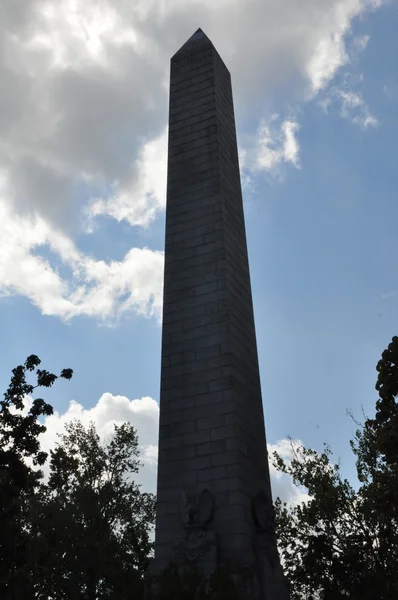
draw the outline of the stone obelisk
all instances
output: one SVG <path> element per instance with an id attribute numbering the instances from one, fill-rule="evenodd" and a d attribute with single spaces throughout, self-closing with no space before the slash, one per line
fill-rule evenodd
<path id="1" fill-rule="evenodd" d="M 195 564 L 208 575 L 216 566 L 250 564 L 256 568 L 259 581 L 257 595 L 262 600 L 284 600 L 288 597 L 276 547 L 269 472 L 242 199 L 230 74 L 210 40 L 199 29 L 171 59 L 168 166 L 159 439 L 155 551 L 152 573 L 159 573 L 173 560 L 180 564 Z"/>

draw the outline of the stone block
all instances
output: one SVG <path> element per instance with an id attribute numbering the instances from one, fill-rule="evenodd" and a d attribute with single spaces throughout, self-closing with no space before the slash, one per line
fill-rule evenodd
<path id="1" fill-rule="evenodd" d="M 224 415 L 212 415 L 208 417 L 198 418 L 196 421 L 196 429 L 198 430 L 216 428 L 223 426 L 225 421 Z"/>
<path id="2" fill-rule="evenodd" d="M 193 315 L 196 316 L 204 315 L 213 313 L 217 313 L 219 310 L 219 303 L 215 300 L 212 301 L 207 301 L 194 307 L 193 310 Z"/>
<path id="3" fill-rule="evenodd" d="M 176 530 L 180 532 L 180 526 L 173 528 L 169 515 L 161 517 L 161 522 L 157 523 L 158 517 L 156 519 L 156 543 L 160 546 L 173 543 L 175 539 L 176 535 Z M 165 524 L 168 519 L 168 527 L 166 530 Z"/>
<path id="4" fill-rule="evenodd" d="M 240 490 L 245 489 L 245 481 L 241 477 L 235 476 L 231 476 L 233 477 L 228 477 L 225 479 L 226 485 L 226 491 L 228 492 Z"/>
<path id="5" fill-rule="evenodd" d="M 184 488 L 184 486 L 196 484 L 196 473 L 193 471 L 182 471 L 184 472 L 168 474 L 162 478 L 158 478 L 158 490 L 161 490 L 165 487 L 179 487 L 179 489 Z M 162 495 L 162 492 L 158 493 L 158 497 Z M 167 479 L 167 483 L 166 485 L 165 479 Z"/>
<path id="6" fill-rule="evenodd" d="M 213 359 L 219 355 L 220 355 L 220 345 L 214 345 L 212 346 L 198 349 L 196 353 L 197 358 L 200 359 L 207 358 L 211 358 Z"/>
<path id="7" fill-rule="evenodd" d="M 228 492 L 228 488 L 227 481 L 225 478 L 221 478 L 223 479 L 213 480 L 211 483 L 212 492 L 215 494 L 226 493 Z"/>
<path id="8" fill-rule="evenodd" d="M 170 434 L 171 436 L 190 433 L 195 431 L 195 421 L 191 419 L 190 421 L 189 419 L 178 422 L 174 422 L 170 424 Z"/>
<path id="9" fill-rule="evenodd" d="M 235 438 L 236 434 L 236 427 L 234 426 L 223 426 L 219 427 L 216 427 L 211 429 L 211 440 L 215 440 L 222 439 L 226 440 L 231 438 Z"/>
<path id="10" fill-rule="evenodd" d="M 239 504 L 235 502 L 235 503 L 228 506 L 223 506 L 220 512 L 220 522 L 226 522 L 230 525 L 231 524 L 227 522 L 233 521 L 238 522 L 246 521 L 248 516 L 247 514 L 247 510 L 244 506 Z M 243 532 L 247 531 L 246 527 Z M 242 531 L 238 531 L 239 533 Z"/>
<path id="11" fill-rule="evenodd" d="M 210 312 L 200 315 L 196 316 L 192 316 L 188 319 L 182 320 L 181 322 L 184 330 L 192 328 L 201 328 L 217 323 L 225 322 L 228 318 L 228 313 L 225 311 L 218 311 L 217 314 Z M 196 352 L 196 358 L 198 361 L 199 357 Z M 212 366 L 218 366 L 217 364 Z M 195 336 L 196 337 L 202 337 L 200 336 Z"/>
<path id="12" fill-rule="evenodd" d="M 235 464 L 231 464 L 226 466 L 226 473 L 228 477 L 234 477 L 236 476 L 244 478 L 245 474 L 244 473 L 244 469 L 242 465 L 243 464 L 236 463 Z"/>
<path id="13" fill-rule="evenodd" d="M 195 398 L 195 406 L 194 410 L 196 419 L 206 418 L 210 415 L 214 416 L 221 415 L 223 420 L 225 415 L 232 409 L 229 404 L 223 400 L 222 396 L 220 393 L 221 398 L 219 398 L 215 401 L 212 401 L 207 398 L 208 394 Z"/>
<path id="14" fill-rule="evenodd" d="M 187 469 L 185 460 L 179 458 L 172 461 L 168 460 L 168 461 L 164 460 L 160 461 L 158 465 L 158 472 L 159 476 L 163 477 L 167 477 L 175 474 L 184 473 Z"/>
<path id="15" fill-rule="evenodd" d="M 165 486 L 162 491 L 162 502 L 168 502 L 175 503 L 175 502 L 180 496 L 181 492 L 181 488 L 179 486 L 173 487 L 171 487 Z M 156 502 L 156 506 L 157 506 L 161 503 L 158 499 Z"/>
<path id="16" fill-rule="evenodd" d="M 211 440 L 210 430 L 202 430 L 200 431 L 196 431 L 192 433 L 186 434 L 183 436 L 183 440 L 184 444 L 192 443 L 193 444 L 200 444 L 204 442 L 210 442 Z"/>
<path id="17" fill-rule="evenodd" d="M 215 441 L 206 441 L 201 443 L 197 443 L 195 447 L 197 455 L 199 456 L 203 455 L 207 455 L 211 456 L 218 453 L 225 451 L 225 440 L 217 440 Z"/>
<path id="18" fill-rule="evenodd" d="M 222 332 L 211 335 L 206 335 L 208 336 L 201 337 L 195 340 L 196 347 L 199 348 L 207 347 L 221 344 L 227 342 L 229 338 L 228 332 Z M 218 387 L 215 382 L 209 389 L 209 391 L 217 391 L 220 389 L 226 389 Z"/>
<path id="19" fill-rule="evenodd" d="M 198 296 L 209 293 L 214 292 L 218 289 L 218 283 L 219 282 L 215 281 L 213 282 L 209 282 L 195 286 L 194 292 L 196 296 Z"/>
<path id="20" fill-rule="evenodd" d="M 164 425 L 168 425 L 180 422 L 184 422 L 189 416 L 189 414 L 187 410 L 172 410 L 162 412 L 162 424 Z"/>
<path id="21" fill-rule="evenodd" d="M 228 492 L 227 497 L 227 501 L 229 505 L 239 504 L 243 506 L 246 506 L 246 508 L 250 508 L 251 504 L 251 500 L 250 495 L 249 497 L 246 491 L 237 490 L 239 491 L 232 491 Z"/>
<path id="22" fill-rule="evenodd" d="M 220 452 L 212 454 L 211 459 L 211 463 L 213 467 L 220 466 L 225 466 L 237 463 L 240 459 L 241 455 L 235 451 L 223 451 L 225 452 Z"/>
<path id="23" fill-rule="evenodd" d="M 168 515 L 174 515 L 176 512 L 176 504 L 177 503 L 168 501 L 169 502 L 163 502 L 157 503 L 156 508 L 156 512 L 157 518 L 159 518 Z M 161 522 L 160 525 L 161 527 Z"/>
<path id="24" fill-rule="evenodd" d="M 225 467 L 221 466 L 216 467 L 211 467 L 198 471 L 197 475 L 197 482 L 203 482 L 222 479 L 226 477 L 226 472 Z M 208 457 L 209 461 L 210 464 L 210 457 Z"/>
<path id="25" fill-rule="evenodd" d="M 230 377 L 226 377 L 222 376 L 219 380 L 210 382 L 209 387 L 209 392 L 218 391 L 225 391 L 231 388 L 232 384 L 232 380 Z M 221 344 L 222 343 L 221 339 L 225 336 L 226 340 L 228 337 L 228 333 L 224 333 L 217 336 L 219 340 Z M 216 336 L 212 336 L 212 337 L 216 337 Z"/>
<path id="26" fill-rule="evenodd" d="M 237 534 L 245 536 L 250 540 L 251 528 L 248 521 L 246 517 L 243 517 L 238 520 L 234 520 L 230 519 L 226 520 L 220 518 L 217 528 L 224 542 L 227 535 L 228 539 L 232 539 L 236 540 Z M 222 516 L 223 511 L 220 511 L 220 516 Z M 241 543 L 237 544 L 238 548 L 240 547 Z M 244 554 L 243 556 L 245 559 L 246 557 Z"/>
<path id="27" fill-rule="evenodd" d="M 220 333 L 228 332 L 228 322 L 223 320 L 218 321 L 217 316 L 219 315 L 214 315 L 214 322 L 206 325 L 200 326 L 194 329 L 194 338 L 201 338 L 216 335 Z M 223 369 L 220 369 L 219 374 L 218 372 L 217 377 L 223 377 Z"/>
<path id="28" fill-rule="evenodd" d="M 235 532 L 229 531 L 224 535 L 220 541 L 220 543 L 225 550 L 225 555 L 231 554 L 230 555 L 235 557 L 240 555 L 246 558 L 250 558 L 250 548 L 252 545 L 252 537 L 249 532 Z"/>
<path id="29" fill-rule="evenodd" d="M 196 356 L 197 356 L 195 352 L 191 351 L 193 352 L 183 352 L 179 354 L 172 354 L 170 357 L 169 362 L 170 366 L 179 365 L 184 364 L 193 360 L 195 360 Z"/>
<path id="30" fill-rule="evenodd" d="M 163 453 L 166 461 L 172 461 L 182 459 L 188 459 L 193 458 L 196 454 L 196 448 L 191 444 L 183 446 L 179 446 L 175 448 L 165 449 Z"/>

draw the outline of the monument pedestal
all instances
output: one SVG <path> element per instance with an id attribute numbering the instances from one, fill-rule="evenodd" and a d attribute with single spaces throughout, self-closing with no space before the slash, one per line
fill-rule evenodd
<path id="1" fill-rule="evenodd" d="M 184 534 L 175 540 L 173 553 L 169 567 L 174 568 L 175 583 L 178 587 L 178 577 L 182 583 L 194 572 L 197 578 L 192 584 L 191 594 L 195 592 L 202 598 L 198 583 L 203 581 L 203 588 L 208 592 L 211 587 L 214 576 L 229 577 L 230 583 L 234 584 L 237 593 L 236 600 L 288 600 L 289 596 L 287 583 L 282 570 L 276 544 L 274 521 L 270 516 L 265 495 L 260 492 L 253 501 L 252 513 L 255 529 L 253 555 L 252 559 L 237 558 L 233 561 L 221 561 L 218 540 L 211 523 L 214 506 L 214 500 L 209 490 L 204 488 L 198 498 L 197 504 L 187 502 L 186 494 L 182 491 L 180 508 Z M 162 580 L 163 572 L 154 558 L 150 572 L 146 600 L 159 600 L 167 587 L 168 578 Z"/>
<path id="2" fill-rule="evenodd" d="M 272 573 L 272 569 L 268 568 L 264 571 L 261 567 L 242 564 L 241 566 L 233 565 L 228 565 L 224 566 L 226 574 L 228 574 L 233 585 L 232 590 L 229 585 L 226 591 L 228 594 L 228 600 L 289 600 L 289 590 L 288 585 L 283 573 Z M 167 595 L 167 580 L 162 579 L 161 572 L 157 575 L 149 572 L 146 588 L 145 600 L 176 600 L 172 591 Z M 210 579 L 203 578 L 204 584 L 203 589 L 209 593 Z M 190 588 L 192 595 L 192 600 L 195 600 L 195 595 L 198 591 L 198 586 L 194 586 Z M 182 569 L 179 572 L 179 576 L 185 577 L 189 572 Z M 204 597 L 199 594 L 200 600 Z M 175 591 L 176 587 L 170 589 Z M 220 595 L 220 600 L 224 597 Z"/>

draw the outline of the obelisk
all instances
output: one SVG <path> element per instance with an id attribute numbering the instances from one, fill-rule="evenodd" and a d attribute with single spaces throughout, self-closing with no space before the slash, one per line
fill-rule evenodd
<path id="1" fill-rule="evenodd" d="M 207 574 L 218 565 L 238 565 L 245 562 L 255 566 L 260 580 L 258 596 L 262 600 L 285 600 L 287 596 L 276 547 L 270 482 L 243 209 L 230 74 L 210 40 L 200 28 L 171 59 L 168 164 L 160 411 L 155 550 L 152 572 L 159 573 L 173 560 L 180 563 L 195 564 Z"/>

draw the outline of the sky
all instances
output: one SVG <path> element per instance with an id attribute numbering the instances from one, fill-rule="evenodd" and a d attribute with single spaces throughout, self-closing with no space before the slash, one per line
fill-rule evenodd
<path id="1" fill-rule="evenodd" d="M 59 380 L 44 396 L 56 412 L 46 420 L 43 449 L 52 448 L 67 419 L 93 420 L 103 440 L 111 434 L 114 422 L 130 421 L 138 430 L 143 467 L 137 479 L 144 491 L 155 492 L 159 406 L 161 321 L 167 145 L 169 59 L 200 26 L 214 44 L 231 71 L 268 447 L 288 456 L 289 437 L 319 451 L 328 442 L 341 464 L 343 475 L 355 482 L 355 468 L 348 442 L 356 428 L 345 412 L 350 408 L 358 419 L 375 408 L 376 363 L 397 329 L 398 290 L 397 273 L 397 176 L 396 160 L 398 80 L 398 5 L 396 0 L 166 0 L 59 0 L 55 1 L 15 0 L 0 5 L 0 362 L 0 385 L 6 390 L 12 369 L 34 353 L 42 359 L 42 367 L 56 373 L 65 367 L 75 370 L 72 381 Z M 295 502 L 304 496 L 272 469 L 273 494 Z"/>

